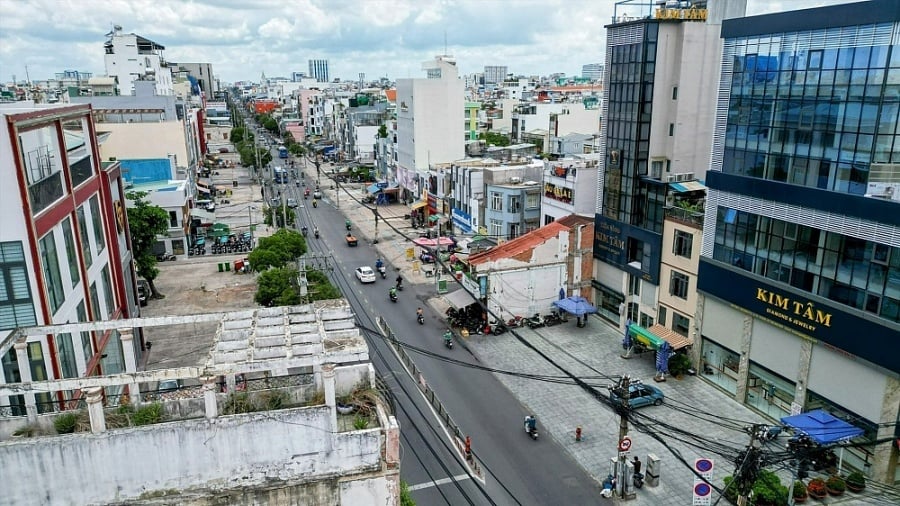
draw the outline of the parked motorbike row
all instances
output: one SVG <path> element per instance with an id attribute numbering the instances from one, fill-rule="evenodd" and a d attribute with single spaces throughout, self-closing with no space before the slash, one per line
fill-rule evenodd
<path id="1" fill-rule="evenodd" d="M 223 236 L 213 240 L 208 252 L 214 254 L 226 254 L 252 251 L 252 244 L 251 237 L 249 232 L 245 232 L 240 235 L 232 234 L 228 236 Z M 207 255 L 207 246 L 206 239 L 202 237 L 196 237 L 188 251 L 188 255 L 192 256 Z"/>

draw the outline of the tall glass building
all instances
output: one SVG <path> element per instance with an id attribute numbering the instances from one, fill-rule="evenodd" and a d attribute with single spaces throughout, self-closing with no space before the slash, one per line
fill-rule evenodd
<path id="1" fill-rule="evenodd" d="M 319 82 L 330 82 L 329 64 L 327 59 L 310 59 L 308 62 L 308 76 L 314 78 Z"/>
<path id="2" fill-rule="evenodd" d="M 736 399 L 775 419 L 801 411 L 823 409 L 865 430 L 863 441 L 895 438 L 900 414 L 900 126 L 900 1 L 874 1 L 728 20 L 721 26 L 724 42 L 718 103 L 710 168 L 707 174 L 708 193 L 698 287 L 703 295 L 697 321 L 702 345 L 694 347 L 706 378 L 733 394 Z M 846 451 L 844 461 L 880 481 L 893 484 L 899 480 L 896 445 L 885 443 Z"/>

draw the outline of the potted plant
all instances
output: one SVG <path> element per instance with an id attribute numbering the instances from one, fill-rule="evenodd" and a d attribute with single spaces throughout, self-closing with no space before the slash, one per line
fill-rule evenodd
<path id="1" fill-rule="evenodd" d="M 817 499 L 823 499 L 827 494 L 826 486 L 826 482 L 820 478 L 815 478 L 811 480 L 807 486 L 807 491 L 810 497 Z"/>
<path id="2" fill-rule="evenodd" d="M 857 493 L 861 492 L 865 489 L 866 483 L 865 476 L 860 472 L 856 471 L 849 474 L 845 480 L 846 488 L 853 492 Z"/>
<path id="3" fill-rule="evenodd" d="M 836 475 L 832 475 L 827 479 L 826 484 L 826 488 L 828 493 L 834 496 L 839 496 L 843 494 L 846 489 L 846 485 L 844 480 L 840 477 Z"/>
<path id="4" fill-rule="evenodd" d="M 802 481 L 797 480 L 793 484 L 792 492 L 795 503 L 804 503 L 809 496 L 808 494 L 806 485 Z"/>

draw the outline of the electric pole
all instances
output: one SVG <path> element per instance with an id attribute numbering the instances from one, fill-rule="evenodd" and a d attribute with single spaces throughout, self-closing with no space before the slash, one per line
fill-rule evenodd
<path id="1" fill-rule="evenodd" d="M 738 496 L 737 501 L 738 506 L 749 506 L 749 495 L 759 475 L 761 453 L 760 444 L 758 438 L 761 430 L 767 430 L 768 426 L 761 424 L 755 424 L 747 428 L 751 437 L 750 442 L 746 449 L 739 453 L 734 474 L 734 482 Z M 792 490 L 789 490 L 789 496 L 792 496 Z"/>
<path id="2" fill-rule="evenodd" d="M 620 417 L 619 437 L 617 444 L 618 459 L 617 486 L 621 491 L 621 497 L 626 498 L 628 486 L 627 487 L 626 456 L 627 452 L 630 447 L 630 441 L 627 436 L 628 426 L 627 422 L 630 411 L 629 398 L 630 400 L 630 389 L 631 381 L 629 376 L 623 375 L 618 384 L 611 389 L 618 399 L 618 403 L 615 408 Z"/>

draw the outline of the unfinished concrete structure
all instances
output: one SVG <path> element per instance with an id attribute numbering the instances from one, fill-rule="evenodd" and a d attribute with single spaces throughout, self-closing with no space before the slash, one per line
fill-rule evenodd
<path id="1" fill-rule="evenodd" d="M 0 416 L 0 483 L 30 483 L 0 496 L 0 504 L 233 504 L 397 504 L 399 500 L 399 425 L 376 393 L 374 369 L 369 362 L 368 350 L 345 300 L 331 300 L 300 306 L 255 309 L 239 312 L 81 323 L 19 329 L 10 336 L 17 348 L 33 335 L 103 331 L 115 327 L 125 340 L 138 329 L 218 321 L 215 339 L 204 366 L 130 372 L 114 375 L 0 385 L 0 394 L 25 396 L 28 416 Z M 81 406 L 60 404 L 58 412 L 38 414 L 34 406 L 36 393 L 63 391 L 85 391 L 87 401 Z M 54 420 L 74 412 L 84 418 L 83 432 L 56 434 L 62 425 Z M 137 411 L 148 406 L 163 411 L 162 422 L 139 426 Z M 121 391 L 125 385 L 128 394 L 118 397 L 105 393 Z M 161 381 L 172 388 L 157 388 Z M 124 412 L 129 423 L 120 423 Z"/>

